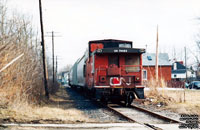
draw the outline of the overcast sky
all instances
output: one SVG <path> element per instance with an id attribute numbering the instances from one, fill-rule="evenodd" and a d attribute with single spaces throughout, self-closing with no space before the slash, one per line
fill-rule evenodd
<path id="1" fill-rule="evenodd" d="M 196 17 L 200 17 L 200 0 L 42 0 L 43 7 L 44 25 L 45 32 L 55 31 L 57 36 L 58 35 L 63 37 L 55 37 L 55 51 L 59 58 L 59 67 L 62 67 L 67 64 L 73 64 L 76 60 L 82 56 L 85 51 L 90 40 L 109 39 L 116 39 L 133 41 L 133 47 L 137 47 L 146 48 L 147 44 L 147 52 L 155 52 L 156 36 L 156 26 L 159 25 L 159 52 L 167 52 L 172 59 L 174 49 L 176 52 L 176 57 L 179 59 L 183 59 L 184 55 L 184 45 L 193 52 L 195 49 L 195 37 L 200 26 L 200 21 L 198 21 Z M 40 30 L 39 19 L 38 0 L 9 0 L 8 6 L 21 12 L 31 15 L 36 29 Z M 48 56 L 51 52 L 51 40 L 48 36 L 45 40 L 48 47 Z M 189 60 L 193 59 L 190 53 Z"/>

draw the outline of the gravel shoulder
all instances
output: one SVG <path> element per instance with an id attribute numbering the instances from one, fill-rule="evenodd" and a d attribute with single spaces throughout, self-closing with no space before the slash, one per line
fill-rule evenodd
<path id="1" fill-rule="evenodd" d="M 104 108 L 99 105 L 95 104 L 86 98 L 82 95 L 80 95 L 80 92 L 78 92 L 67 87 L 66 90 L 69 96 L 69 99 L 73 101 L 74 107 L 84 113 L 85 116 L 88 117 L 88 118 L 100 123 L 112 123 L 116 122 L 121 123 L 127 122 L 126 120 L 122 119 L 114 114 L 115 113 L 110 112 Z"/>

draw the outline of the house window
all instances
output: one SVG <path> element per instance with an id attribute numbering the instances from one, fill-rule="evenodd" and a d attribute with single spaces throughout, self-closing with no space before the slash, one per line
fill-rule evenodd
<path id="1" fill-rule="evenodd" d="M 147 70 L 143 70 L 143 80 L 147 80 Z"/>
<path id="2" fill-rule="evenodd" d="M 177 70 L 177 63 L 174 63 L 174 67 L 173 70 Z"/>

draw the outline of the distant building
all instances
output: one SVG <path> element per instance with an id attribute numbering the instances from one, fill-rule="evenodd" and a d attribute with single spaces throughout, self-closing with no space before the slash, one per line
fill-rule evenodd
<path id="1" fill-rule="evenodd" d="M 143 81 L 147 81 L 153 78 L 155 78 L 155 68 L 156 58 L 156 54 L 154 53 L 144 53 L 143 56 Z M 167 53 L 159 53 L 158 64 L 158 76 L 160 81 L 161 77 L 164 81 L 170 81 L 171 79 L 171 63 L 169 62 L 169 58 Z"/>
<path id="2" fill-rule="evenodd" d="M 63 85 L 68 84 L 68 79 L 69 77 L 68 76 L 69 72 L 68 71 L 65 71 L 61 72 L 58 76 L 58 81 Z"/>
<path id="3" fill-rule="evenodd" d="M 171 76 L 173 80 L 175 80 L 179 81 L 187 79 L 186 78 L 186 68 L 183 64 L 183 61 L 177 61 L 173 63 L 172 66 L 172 76 Z M 190 69 L 187 69 L 187 78 L 190 79 L 192 78 L 196 78 L 196 75 L 194 71 Z"/>

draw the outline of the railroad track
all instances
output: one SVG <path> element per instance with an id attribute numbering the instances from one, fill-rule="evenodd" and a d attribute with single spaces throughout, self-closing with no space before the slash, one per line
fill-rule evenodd
<path id="1" fill-rule="evenodd" d="M 154 125 L 151 124 L 165 124 L 178 123 L 182 123 L 178 121 L 164 116 L 148 110 L 143 108 L 138 107 L 134 105 L 132 105 L 129 107 L 123 107 L 122 105 L 116 104 L 110 104 L 106 106 L 113 112 L 125 118 L 130 122 L 135 122 L 145 126 L 148 128 L 155 130 L 162 130 L 162 128 L 157 127 Z"/>
<path id="2" fill-rule="evenodd" d="M 148 110 L 137 106 L 136 105 L 133 105 L 129 106 L 130 108 L 140 110 L 138 111 L 142 111 L 148 114 L 163 120 L 170 123 L 182 123 L 180 121 L 167 117 L 162 115 Z"/>
<path id="3" fill-rule="evenodd" d="M 170 118 L 159 114 L 148 110 L 143 108 L 137 107 L 139 106 L 132 105 L 128 107 L 123 107 L 125 106 L 121 103 L 115 104 L 103 104 L 102 102 L 98 101 L 97 100 L 86 95 L 83 95 L 87 98 L 91 100 L 94 104 L 99 105 L 99 106 L 104 108 L 112 112 L 118 116 L 126 120 L 131 123 L 137 123 L 142 125 L 148 128 L 155 130 L 163 130 L 160 128 L 155 126 L 156 123 L 157 124 L 168 124 L 177 123 L 181 123 L 181 122 Z M 153 123 L 154 125 L 152 125 Z"/>

